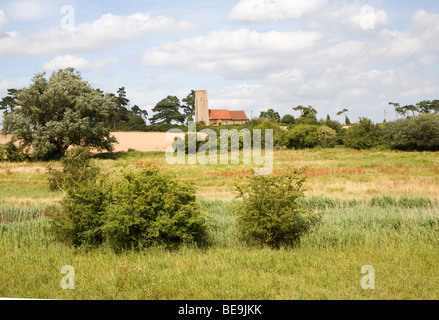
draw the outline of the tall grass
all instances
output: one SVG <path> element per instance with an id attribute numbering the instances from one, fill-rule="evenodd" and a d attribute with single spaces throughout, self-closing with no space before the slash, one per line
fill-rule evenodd
<path id="1" fill-rule="evenodd" d="M 105 247 L 90 251 L 77 250 L 56 241 L 47 228 L 50 222 L 43 217 L 28 217 L 35 220 L 0 224 L 0 296 L 51 299 L 246 299 L 438 299 L 439 295 L 437 269 L 439 265 L 439 213 L 437 207 L 425 208 L 384 207 L 364 205 L 326 209 L 322 222 L 304 236 L 297 247 L 278 250 L 250 247 L 239 241 L 239 233 L 235 225 L 236 216 L 230 208 L 231 203 L 222 201 L 200 201 L 201 208 L 208 217 L 211 245 L 207 248 L 195 248 L 189 245 L 171 251 L 160 248 L 150 248 L 139 252 L 128 251 L 117 254 Z M 377 291 L 363 291 L 360 286 L 361 275 L 360 270 L 363 265 L 372 265 L 376 269 L 377 277 L 376 281 Z M 75 290 L 62 290 L 60 286 L 61 275 L 60 270 L 65 264 L 75 267 Z"/>
<path id="2" fill-rule="evenodd" d="M 0 224 L 5 223 L 17 223 L 41 219 L 44 217 L 44 212 L 47 208 L 47 205 L 28 206 L 22 207 L 14 207 L 7 205 L 0 205 Z"/>

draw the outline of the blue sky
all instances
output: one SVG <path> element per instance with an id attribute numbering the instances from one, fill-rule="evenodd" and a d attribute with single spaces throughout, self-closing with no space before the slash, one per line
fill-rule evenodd
<path id="1" fill-rule="evenodd" d="M 136 104 L 149 111 L 160 100 L 168 95 L 175 95 L 182 99 L 193 89 L 207 89 L 210 107 L 246 111 L 249 116 L 272 107 L 282 114 L 293 113 L 292 108 L 298 105 L 313 105 L 319 112 L 318 117 L 326 118 L 327 113 L 334 119 L 336 112 L 347 107 L 351 121 L 357 120 L 359 116 L 367 116 L 377 122 L 382 122 L 386 108 L 388 121 L 395 118 L 394 111 L 386 104 L 391 101 L 409 105 L 420 100 L 438 98 L 439 77 L 439 3 L 434 0 L 411 1 L 391 0 L 337 1 L 323 0 L 230 0 L 184 1 L 180 0 L 140 1 L 119 1 L 5 0 L 0 3 L 0 96 L 4 96 L 8 88 L 20 88 L 28 86 L 33 75 L 40 72 L 50 72 L 69 66 L 77 68 L 92 85 L 107 92 L 115 92 L 124 85 L 132 105 Z M 70 12 L 72 30 L 66 30 L 66 11 L 60 12 L 66 4 L 75 10 Z"/>

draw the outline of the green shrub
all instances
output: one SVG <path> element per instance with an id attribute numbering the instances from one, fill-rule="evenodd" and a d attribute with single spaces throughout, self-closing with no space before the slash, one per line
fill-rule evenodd
<path id="1" fill-rule="evenodd" d="M 48 175 L 49 187 L 51 191 L 61 190 L 65 192 L 71 191 L 69 192 L 75 191 L 75 186 L 82 184 L 83 182 L 92 181 L 96 179 L 100 171 L 98 167 L 91 163 L 92 155 L 91 151 L 87 148 L 83 147 L 77 147 L 68 151 L 65 158 L 61 160 L 63 167 L 62 171 L 57 170 L 52 166 L 48 166 Z"/>
<path id="2" fill-rule="evenodd" d="M 337 142 L 337 132 L 333 129 L 325 125 L 322 126 L 320 126 L 317 130 L 319 145 L 325 148 L 332 148 L 336 146 Z"/>
<path id="3" fill-rule="evenodd" d="M 22 162 L 26 160 L 27 158 L 23 153 L 14 143 L 10 142 L 6 144 L 0 144 L 0 162 L 4 161 L 15 162 Z"/>
<path id="4" fill-rule="evenodd" d="M 195 190 L 191 185 L 183 184 L 172 178 L 154 169 L 133 173 L 126 174 L 124 180 L 113 186 L 111 197 L 111 202 L 105 211 L 105 221 L 103 227 L 103 234 L 110 245 L 117 250 L 122 249 L 141 248 L 156 244 L 168 246 L 185 242 L 195 242 L 200 243 L 205 240 L 207 230 L 204 217 L 201 213 L 195 199 Z"/>
<path id="5" fill-rule="evenodd" d="M 299 241 L 301 236 L 308 231 L 311 226 L 320 219 L 320 214 L 316 214 L 308 207 L 299 202 L 304 197 L 303 184 L 306 179 L 302 177 L 303 170 L 296 170 L 293 172 L 287 173 L 280 176 L 255 176 L 249 177 L 249 183 L 241 186 L 237 186 L 240 196 L 243 200 L 242 203 L 236 205 L 235 210 L 239 216 L 238 221 L 238 225 L 245 240 L 274 247 L 278 247 L 282 245 L 293 245 Z"/>
<path id="6" fill-rule="evenodd" d="M 319 145 L 319 137 L 318 132 L 319 126 L 306 124 L 302 124 L 297 126 L 285 133 L 284 144 L 287 148 L 294 149 L 298 149 L 311 148 L 315 147 Z"/>
<path id="7" fill-rule="evenodd" d="M 101 179 L 99 182 L 84 181 L 75 185 L 74 190 L 69 188 L 66 196 L 61 203 L 61 208 L 53 206 L 45 211 L 45 215 L 51 219 L 51 230 L 56 236 L 58 240 L 65 242 L 76 247 L 86 247 L 84 248 L 96 247 L 102 244 L 104 240 L 102 229 L 104 223 L 105 211 L 110 199 L 111 192 L 111 188 L 106 186 Z"/>
<path id="8" fill-rule="evenodd" d="M 193 186 L 181 184 L 170 176 L 161 173 L 156 169 L 144 170 L 134 174 L 130 173 L 125 175 L 122 181 L 115 179 L 111 183 L 107 176 L 100 173 L 98 168 L 90 163 L 90 153 L 82 147 L 71 151 L 63 161 L 64 167 L 62 171 L 51 169 L 49 177 L 50 184 L 52 189 L 60 189 L 64 191 L 65 196 L 61 203 L 61 208 L 51 206 L 45 213 L 51 220 L 51 229 L 58 239 L 77 247 L 95 247 L 105 243 L 117 250 L 124 249 L 136 249 L 155 244 L 169 246 L 185 242 L 203 242 L 206 237 L 206 231 L 205 220 L 195 201 L 195 191 Z"/>
<path id="9" fill-rule="evenodd" d="M 433 114 L 424 114 L 417 117 L 400 120 L 388 123 L 384 127 L 384 136 L 389 142 L 390 147 L 394 149 L 406 151 L 439 151 L 439 115 Z"/>
<path id="10" fill-rule="evenodd" d="M 365 149 L 370 149 L 378 146 L 384 143 L 383 135 L 381 129 L 379 125 L 373 123 L 370 119 L 364 118 L 360 118 L 359 124 L 355 124 L 345 132 L 344 136 L 343 141 L 346 147 L 360 150 Z"/>

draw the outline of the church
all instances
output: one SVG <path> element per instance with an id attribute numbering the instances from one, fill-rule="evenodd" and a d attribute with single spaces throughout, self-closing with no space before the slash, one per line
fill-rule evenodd
<path id="1" fill-rule="evenodd" d="M 244 111 L 231 111 L 224 109 L 209 110 L 208 104 L 207 91 L 205 90 L 196 90 L 195 93 L 195 118 L 196 122 L 203 122 L 207 125 L 213 125 L 218 126 L 225 125 L 238 124 L 242 124 L 247 123 L 248 119 Z"/>

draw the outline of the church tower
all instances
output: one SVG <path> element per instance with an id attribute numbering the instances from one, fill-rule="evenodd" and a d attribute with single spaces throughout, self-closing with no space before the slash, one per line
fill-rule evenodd
<path id="1" fill-rule="evenodd" d="M 197 123 L 203 121 L 206 125 L 210 125 L 209 118 L 209 113 L 208 104 L 207 91 L 205 90 L 199 90 L 195 91 L 195 122 Z"/>

